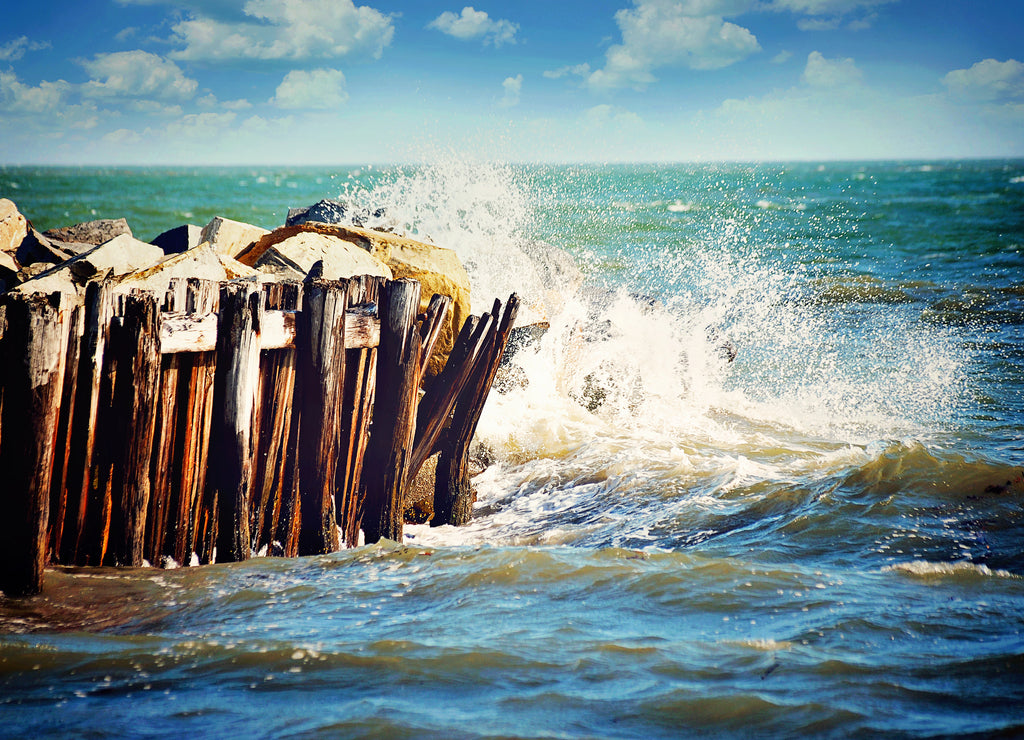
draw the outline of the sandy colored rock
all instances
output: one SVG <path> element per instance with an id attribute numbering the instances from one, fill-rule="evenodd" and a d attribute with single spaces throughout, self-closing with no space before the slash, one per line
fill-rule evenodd
<path id="1" fill-rule="evenodd" d="M 309 231 L 300 231 L 264 250 L 252 265 L 256 269 L 270 273 L 282 278 L 292 278 L 291 271 L 297 271 L 304 276 L 316 262 L 323 261 L 323 277 L 331 281 L 358 275 L 375 275 L 393 279 L 390 269 L 366 251 L 338 237 Z M 239 261 L 248 265 L 247 254 L 239 255 Z"/>
<path id="2" fill-rule="evenodd" d="M 12 257 L 28 234 L 30 227 L 28 220 L 19 212 L 14 202 L 3 197 L 0 201 L 0 252 L 7 253 Z M 16 272 L 18 267 L 13 268 Z"/>
<path id="3" fill-rule="evenodd" d="M 127 291 L 133 289 L 143 289 L 160 295 L 167 291 L 172 278 L 197 278 L 219 282 L 254 275 L 256 271 L 216 252 L 209 243 L 204 243 L 191 250 L 170 255 L 154 265 L 123 275 L 118 285 L 117 291 Z"/>
<path id="4" fill-rule="evenodd" d="M 64 263 L 78 280 L 84 281 L 107 272 L 115 276 L 122 275 L 152 266 L 164 257 L 163 251 L 158 247 L 136 239 L 128 234 L 122 234 Z"/>
<path id="5" fill-rule="evenodd" d="M 452 306 L 437 343 L 428 368 L 428 375 L 435 375 L 442 369 L 453 346 L 459 330 L 471 311 L 469 278 L 455 251 L 391 233 L 356 227 L 311 222 L 277 229 L 267 234 L 237 258 L 245 264 L 255 264 L 278 243 L 302 233 L 315 233 L 334 237 L 365 250 L 389 267 L 395 279 L 406 277 L 417 279 L 421 284 L 421 311 L 426 309 L 433 294 L 447 295 L 452 298 Z"/>
<path id="6" fill-rule="evenodd" d="M 200 236 L 200 242 L 209 242 L 217 252 L 235 258 L 269 232 L 265 229 L 252 225 L 221 217 L 215 217 L 203 229 Z"/>

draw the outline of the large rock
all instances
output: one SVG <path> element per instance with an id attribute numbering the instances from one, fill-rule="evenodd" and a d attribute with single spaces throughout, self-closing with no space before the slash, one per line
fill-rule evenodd
<path id="1" fill-rule="evenodd" d="M 217 252 L 235 258 L 255 242 L 268 233 L 267 229 L 221 217 L 215 217 L 203 229 L 200 236 L 200 242 L 210 242 Z"/>
<path id="2" fill-rule="evenodd" d="M 79 288 L 90 280 L 99 279 L 109 276 L 119 276 L 151 266 L 165 256 L 160 248 L 138 240 L 126 234 L 122 234 L 105 243 L 61 263 L 22 284 L 17 290 L 24 292 L 48 292 L 52 290 L 60 290 L 66 292 L 80 292 Z"/>
<path id="3" fill-rule="evenodd" d="M 246 254 L 239 255 L 239 262 L 249 264 L 257 269 L 274 275 L 279 279 L 301 279 L 318 261 L 323 263 L 323 278 L 334 280 L 360 275 L 377 275 L 391 280 L 393 276 L 390 269 L 366 251 L 341 238 L 312 231 L 299 231 L 263 250 L 256 260 L 249 260 Z"/>
<path id="4" fill-rule="evenodd" d="M 241 277 L 250 277 L 258 274 L 254 269 L 240 264 L 231 258 L 218 254 L 208 243 L 204 243 L 188 251 L 173 254 L 153 265 L 124 275 L 117 286 L 117 291 L 128 291 L 134 289 L 142 289 L 161 295 L 167 291 L 171 279 L 175 277 L 188 278 L 192 277 L 220 282 Z"/>
<path id="5" fill-rule="evenodd" d="M 0 200 L 0 252 L 13 256 L 28 234 L 30 227 L 28 220 L 19 212 L 15 204 L 11 200 L 4 198 Z"/>
<path id="6" fill-rule="evenodd" d="M 64 242 L 86 244 L 96 246 L 106 243 L 118 236 L 125 235 L 134 236 L 125 218 L 118 219 L 101 219 L 48 230 L 42 233 L 49 239 Z"/>
<path id="7" fill-rule="evenodd" d="M 470 314 L 470 286 L 468 274 L 453 250 L 427 244 L 391 233 L 356 227 L 311 222 L 273 230 L 237 257 L 244 264 L 257 265 L 271 249 L 281 242 L 303 233 L 313 233 L 332 237 L 366 251 L 389 268 L 394 278 L 416 278 L 421 284 L 421 311 L 426 310 L 433 293 L 452 297 L 452 307 L 438 340 L 428 368 L 428 375 L 436 375 L 443 367 L 464 321 Z M 274 253 L 265 262 L 280 262 L 282 270 L 286 265 Z M 303 271 L 307 271 L 312 264 L 307 257 Z"/>
<path id="8" fill-rule="evenodd" d="M 186 224 L 165 231 L 152 240 L 151 243 L 161 248 L 165 254 L 179 253 L 196 247 L 202 243 L 202 230 L 198 225 Z"/>
<path id="9" fill-rule="evenodd" d="M 289 208 L 285 225 L 290 226 L 306 223 L 347 224 L 362 227 L 374 221 L 380 221 L 385 215 L 384 209 L 378 209 L 372 212 L 367 209 L 355 210 L 350 206 L 340 201 L 331 199 L 324 199 L 311 206 L 296 208 Z"/>

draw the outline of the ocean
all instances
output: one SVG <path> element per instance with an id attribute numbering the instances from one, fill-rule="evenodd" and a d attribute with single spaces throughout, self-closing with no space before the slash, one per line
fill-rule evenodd
<path id="1" fill-rule="evenodd" d="M 40 230 L 91 219 L 125 217 L 139 239 L 220 215 L 273 229 L 291 208 L 333 196 L 367 212 L 383 208 L 385 224 L 458 251 L 471 276 L 475 314 L 517 291 L 524 323 L 547 322 L 543 337 L 519 350 L 502 392 L 492 392 L 478 430 L 477 453 L 491 463 L 476 479 L 475 518 L 465 528 L 407 526 L 404 540 L 300 559 L 256 558 L 242 563 L 168 569 L 53 568 L 41 597 L 0 600 L 0 736 L 514 738 L 837 737 L 1024 737 L 1024 161 L 980 161 L 533 166 L 449 159 L 410 167 L 265 168 L 0 168 L 0 188 Z"/>

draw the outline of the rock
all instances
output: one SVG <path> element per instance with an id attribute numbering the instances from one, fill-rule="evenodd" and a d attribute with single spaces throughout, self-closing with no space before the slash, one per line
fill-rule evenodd
<path id="1" fill-rule="evenodd" d="M 13 261 L 13 255 L 29 233 L 30 225 L 28 221 L 18 210 L 14 202 L 3 197 L 0 201 L 0 252 L 9 255 Z M 14 270 L 20 269 L 17 265 Z"/>
<path id="2" fill-rule="evenodd" d="M 422 285 L 420 310 L 425 311 L 434 293 L 452 297 L 451 309 L 440 333 L 427 369 L 427 376 L 436 376 L 443 368 L 460 329 L 471 311 L 469 277 L 456 253 L 452 250 L 399 237 L 394 237 L 390 240 L 388 258 L 384 262 L 390 267 L 395 278 L 412 278 L 418 280 Z"/>
<path id="3" fill-rule="evenodd" d="M 453 346 L 459 330 L 471 311 L 469 278 L 456 253 L 452 250 L 420 242 L 391 233 L 351 226 L 331 225 L 314 222 L 276 229 L 266 235 L 237 257 L 240 261 L 269 272 L 293 270 L 307 272 L 315 260 L 311 254 L 302 263 L 293 256 L 277 251 L 267 257 L 263 256 L 281 242 L 302 233 L 313 233 L 330 236 L 366 251 L 389 268 L 394 279 L 407 277 L 419 280 L 422 286 L 420 311 L 425 311 L 434 292 L 452 297 L 452 307 L 439 337 L 426 374 L 433 377 L 442 369 Z"/>
<path id="4" fill-rule="evenodd" d="M 48 230 L 42 233 L 49 239 L 64 242 L 87 244 L 97 246 L 106 243 L 118 236 L 124 235 L 133 236 L 126 219 L 101 219 Z"/>
<path id="5" fill-rule="evenodd" d="M 173 254 L 153 265 L 124 275 L 118 284 L 117 291 L 127 291 L 133 289 L 142 289 L 161 295 L 167 291 L 171 279 L 175 277 L 187 278 L 192 277 L 216 281 L 228 280 L 255 275 L 256 271 L 216 252 L 209 243 L 204 243 L 193 249 Z"/>
<path id="6" fill-rule="evenodd" d="M 404 522 L 412 524 L 423 524 L 429 522 L 434 516 L 434 492 L 436 473 L 436 468 L 439 455 L 435 453 L 424 461 L 423 465 L 417 475 L 408 486 L 405 495 Z"/>
<path id="7" fill-rule="evenodd" d="M 294 279 L 295 275 L 304 276 L 318 262 L 323 262 L 323 277 L 331 281 L 358 275 L 378 275 L 389 279 L 393 277 L 390 269 L 366 251 L 338 237 L 311 231 L 299 231 L 263 251 L 257 259 L 250 261 L 252 255 L 239 255 L 240 262 L 283 279 Z"/>
<path id="8" fill-rule="evenodd" d="M 266 229 L 220 217 L 215 217 L 202 230 L 200 237 L 200 242 L 210 242 L 217 252 L 235 258 L 265 235 L 269 233 Z"/>
<path id="9" fill-rule="evenodd" d="M 45 262 L 55 265 L 73 257 L 78 253 L 66 247 L 66 243 L 49 239 L 43 234 L 30 227 L 29 232 L 18 248 L 15 256 L 20 264 L 24 265 L 41 262 Z M 92 249 L 93 245 L 87 245 L 84 250 Z"/>
<path id="10" fill-rule="evenodd" d="M 0 251 L 0 273 L 16 273 L 21 269 L 16 259 L 12 255 L 5 251 Z"/>
<path id="11" fill-rule="evenodd" d="M 128 234 L 122 234 L 64 263 L 78 280 L 84 282 L 105 272 L 118 276 L 149 267 L 164 257 L 163 251 L 158 247 L 138 240 Z"/>
<path id="12" fill-rule="evenodd" d="M 289 209 L 285 226 L 291 226 L 305 223 L 350 224 L 361 227 L 374 219 L 382 219 L 385 215 L 383 209 L 377 209 L 371 213 L 367 208 L 354 211 L 340 200 L 324 199 L 311 206 Z"/>
<path id="13" fill-rule="evenodd" d="M 161 248 L 165 254 L 176 254 L 197 247 L 202 241 L 201 235 L 203 230 L 198 226 L 190 224 L 185 224 L 166 231 L 154 238 L 151 243 Z"/>
<path id="14" fill-rule="evenodd" d="M 37 293 L 49 294 L 55 292 L 61 292 L 76 296 L 82 295 L 83 291 L 69 270 L 61 266 L 54 266 L 38 275 L 29 279 L 12 289 L 12 292 L 24 293 L 28 294 Z"/>

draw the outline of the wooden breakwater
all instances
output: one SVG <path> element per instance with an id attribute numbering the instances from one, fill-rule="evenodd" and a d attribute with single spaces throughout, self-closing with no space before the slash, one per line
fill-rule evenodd
<path id="1" fill-rule="evenodd" d="M 360 540 L 402 539 L 404 491 L 429 456 L 438 451 L 434 524 L 465 523 L 471 508 L 467 467 L 470 442 L 519 307 L 517 296 L 464 323 L 443 371 L 422 392 L 425 370 L 451 301 L 436 294 L 421 315 L 419 282 L 363 276 L 340 281 L 308 279 L 303 283 L 218 282 L 174 279 L 164 297 L 141 291 L 119 294 L 112 283 L 90 283 L 83 303 L 60 293 L 0 296 L 0 591 L 12 596 L 39 593 L 46 564 L 139 566 L 174 561 L 180 564 L 238 561 L 259 553 L 289 556 L 328 553 Z"/>

